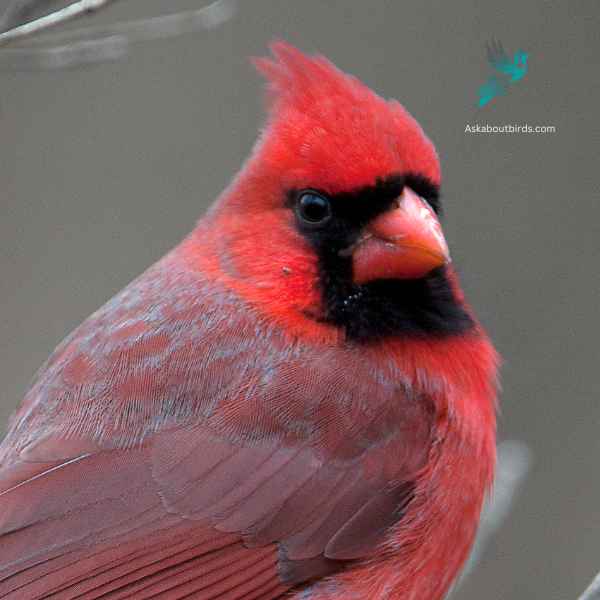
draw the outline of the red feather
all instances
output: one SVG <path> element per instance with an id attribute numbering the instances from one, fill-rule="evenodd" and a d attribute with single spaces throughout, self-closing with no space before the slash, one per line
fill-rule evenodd
<path id="1" fill-rule="evenodd" d="M 247 165 L 214 208 L 184 242 L 83 323 L 56 350 L 29 390 L 0 449 L 0 598 L 276 599 L 292 588 L 300 599 L 442 598 L 463 563 L 473 539 L 484 495 L 493 475 L 495 452 L 495 352 L 479 326 L 465 335 L 437 338 L 392 339 L 367 345 L 348 343 L 338 328 L 314 318 L 322 312 L 316 258 L 280 204 L 282 188 L 314 185 L 332 192 L 369 184 L 389 172 L 409 170 L 440 181 L 436 153 L 414 120 L 398 103 L 385 101 L 321 57 L 311 58 L 280 42 L 272 47 L 276 58 L 256 61 L 269 80 L 272 105 L 268 127 Z M 463 300 L 453 275 L 456 296 Z"/>

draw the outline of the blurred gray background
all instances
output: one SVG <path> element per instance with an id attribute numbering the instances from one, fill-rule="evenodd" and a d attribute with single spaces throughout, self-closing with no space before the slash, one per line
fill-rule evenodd
<path id="1" fill-rule="evenodd" d="M 121 61 L 58 71 L 20 70 L 5 56 L 0 62 L 0 430 L 22 396 L 33 373 L 66 333 L 182 238 L 239 167 L 251 147 L 263 117 L 261 83 L 246 57 L 264 54 L 272 37 L 283 37 L 306 51 L 321 51 L 344 70 L 353 73 L 384 96 L 400 98 L 437 144 L 444 170 L 445 229 L 469 297 L 505 359 L 499 437 L 524 440 L 532 450 L 535 463 L 507 523 L 489 545 L 479 565 L 460 592 L 462 600 L 521 599 L 574 600 L 600 567 L 599 386 L 598 336 L 600 207 L 599 203 L 600 5 L 597 0 L 562 2 L 505 0 L 501 2 L 361 1 L 242 1 L 235 16 L 219 28 L 139 45 Z M 529 71 L 525 79 L 483 109 L 476 109 L 477 89 L 491 73 L 485 59 L 485 41 L 500 38 L 510 55 L 519 48 L 529 52 Z M 201 2 L 127 0 L 76 26 L 103 24 L 201 6 Z M 555 125 L 555 134 L 467 134 L 466 124 Z"/>

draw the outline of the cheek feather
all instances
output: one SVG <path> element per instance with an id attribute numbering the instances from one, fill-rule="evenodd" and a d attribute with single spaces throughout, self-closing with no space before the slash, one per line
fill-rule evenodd
<path id="1" fill-rule="evenodd" d="M 318 259 L 312 247 L 296 230 L 293 224 L 293 214 L 288 208 L 275 211 L 265 211 L 246 220 L 221 219 L 215 214 L 215 222 L 197 229 L 183 246 L 182 253 L 191 267 L 199 271 L 210 274 L 243 298 L 251 306 L 256 308 L 257 316 L 279 324 L 283 330 L 292 337 L 308 338 L 319 344 L 337 344 L 343 334 L 334 326 L 323 321 L 325 315 L 322 300 Z M 199 251 L 198 239 L 202 240 L 203 251 Z"/>

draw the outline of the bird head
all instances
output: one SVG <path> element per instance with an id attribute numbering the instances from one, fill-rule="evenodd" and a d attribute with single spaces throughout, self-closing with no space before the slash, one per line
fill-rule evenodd
<path id="1" fill-rule="evenodd" d="M 394 335 L 444 335 L 462 331 L 473 324 L 464 307 L 450 264 L 450 257 L 439 220 L 440 167 L 435 149 L 413 117 L 396 100 L 385 100 L 355 78 L 344 73 L 322 56 L 308 56 L 282 41 L 271 45 L 273 57 L 254 60 L 259 71 L 266 77 L 269 111 L 267 123 L 247 162 L 196 233 L 196 242 L 219 248 L 213 253 L 223 280 L 272 317 L 294 324 L 310 322 L 313 331 L 334 331 L 361 342 Z"/>
<path id="2" fill-rule="evenodd" d="M 515 56 L 515 60 L 516 64 L 524 66 L 526 66 L 528 58 L 528 53 L 520 50 L 516 52 Z"/>

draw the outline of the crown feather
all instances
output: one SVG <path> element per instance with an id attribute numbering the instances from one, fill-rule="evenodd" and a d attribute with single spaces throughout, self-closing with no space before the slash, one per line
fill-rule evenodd
<path id="1" fill-rule="evenodd" d="M 320 185 L 324 190 L 345 189 L 371 184 L 390 175 L 409 173 L 419 175 L 437 184 L 440 178 L 439 165 L 435 149 L 413 117 L 396 101 L 385 100 L 356 78 L 343 72 L 321 55 L 309 56 L 284 41 L 278 40 L 270 45 L 272 56 L 253 59 L 254 65 L 267 81 L 267 95 L 269 102 L 269 117 L 261 148 L 267 156 L 276 155 L 278 165 L 294 165 L 294 173 L 307 179 L 307 184 Z M 269 140 L 274 148 L 269 155 Z"/>
<path id="2" fill-rule="evenodd" d="M 327 95 L 343 96 L 348 99 L 355 98 L 358 92 L 367 92 L 375 97 L 374 93 L 355 78 L 344 73 L 322 55 L 309 56 L 282 40 L 276 40 L 269 45 L 273 58 L 265 57 L 254 58 L 253 62 L 258 71 L 267 79 L 267 89 L 270 99 L 276 104 L 296 103 L 301 105 L 303 101 L 317 100 Z"/>

